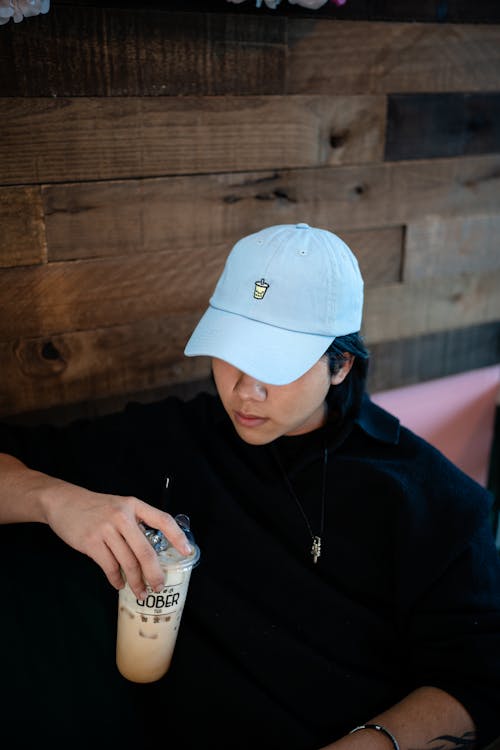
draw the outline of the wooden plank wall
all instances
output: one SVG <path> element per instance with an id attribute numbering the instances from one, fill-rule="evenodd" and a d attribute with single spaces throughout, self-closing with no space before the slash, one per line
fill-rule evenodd
<path id="1" fill-rule="evenodd" d="M 373 355 L 369 386 L 372 392 L 491 364 L 499 360 L 500 268 L 500 27 L 497 23 L 385 21 L 314 16 L 297 12 L 252 12 L 221 2 L 220 12 L 132 7 L 99 7 L 98 3 L 52 2 L 50 13 L 0 28 L 0 417 L 43 415 L 49 419 L 109 410 L 133 395 L 145 399 L 181 388 L 186 392 L 210 373 L 207 360 L 183 358 L 183 345 L 207 301 L 231 244 L 244 234 L 272 224 L 304 221 L 338 231 L 357 253 L 366 281 L 364 335 Z"/>

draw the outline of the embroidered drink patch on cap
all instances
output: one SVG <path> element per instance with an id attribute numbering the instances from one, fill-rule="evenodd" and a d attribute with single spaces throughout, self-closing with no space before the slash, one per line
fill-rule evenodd
<path id="1" fill-rule="evenodd" d="M 263 278 L 260 280 L 255 282 L 255 286 L 253 294 L 254 298 L 259 300 L 263 298 L 266 293 L 267 289 L 269 288 L 269 284 Z"/>

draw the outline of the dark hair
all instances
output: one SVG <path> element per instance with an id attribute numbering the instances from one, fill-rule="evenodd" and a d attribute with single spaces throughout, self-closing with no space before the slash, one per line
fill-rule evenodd
<path id="1" fill-rule="evenodd" d="M 370 355 L 359 332 L 335 338 L 335 339 L 325 352 L 332 376 L 338 372 L 346 360 L 345 353 L 354 354 L 354 361 L 350 371 L 344 380 L 338 385 L 331 385 L 327 398 L 330 418 L 338 419 L 342 421 L 356 417 L 359 411 L 366 384 Z"/>

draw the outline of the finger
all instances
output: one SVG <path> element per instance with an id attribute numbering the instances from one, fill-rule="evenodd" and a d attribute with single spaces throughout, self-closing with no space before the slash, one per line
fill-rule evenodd
<path id="1" fill-rule="evenodd" d="M 163 588 L 165 579 L 164 573 L 161 568 L 157 554 L 147 539 L 138 525 L 134 524 L 127 532 L 127 541 L 133 552 L 142 572 L 142 577 L 154 590 L 158 591 Z"/>
<path id="2" fill-rule="evenodd" d="M 124 587 L 124 579 L 119 564 L 114 555 L 104 542 L 102 542 L 99 547 L 98 551 L 93 556 L 95 561 L 101 568 L 105 574 L 108 581 L 113 587 L 119 590 Z"/>
<path id="3" fill-rule="evenodd" d="M 113 529 L 105 540 L 106 544 L 122 570 L 128 584 L 138 599 L 144 599 L 146 595 L 146 580 L 140 561 L 137 556 L 135 550 L 131 546 L 129 539 L 125 539 L 119 532 Z M 147 556 L 152 553 L 153 559 L 152 563 L 158 565 L 157 576 L 154 583 L 157 585 L 158 579 L 163 580 L 159 564 L 156 558 L 156 554 L 141 533 L 142 539 L 131 540 L 136 546 L 138 542 L 146 545 L 142 555 Z"/>
<path id="4" fill-rule="evenodd" d="M 183 555 L 188 555 L 192 553 L 192 547 L 185 534 L 181 528 L 170 514 L 143 503 L 140 511 L 142 520 L 148 525 L 154 528 L 160 529 L 175 548 Z"/>

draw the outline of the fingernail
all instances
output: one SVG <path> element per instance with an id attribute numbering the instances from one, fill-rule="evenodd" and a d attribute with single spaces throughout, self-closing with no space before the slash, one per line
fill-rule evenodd
<path id="1" fill-rule="evenodd" d="M 182 549 L 184 554 L 187 555 L 188 555 L 192 554 L 193 550 L 192 546 L 188 543 L 184 543 Z"/>
<path id="2" fill-rule="evenodd" d="M 164 584 L 163 583 L 158 585 L 155 588 L 156 593 L 160 593 L 163 589 L 164 588 Z"/>
<path id="3" fill-rule="evenodd" d="M 142 591 L 139 595 L 138 599 L 143 601 L 144 600 L 145 600 L 147 596 L 147 592 L 146 591 Z"/>

